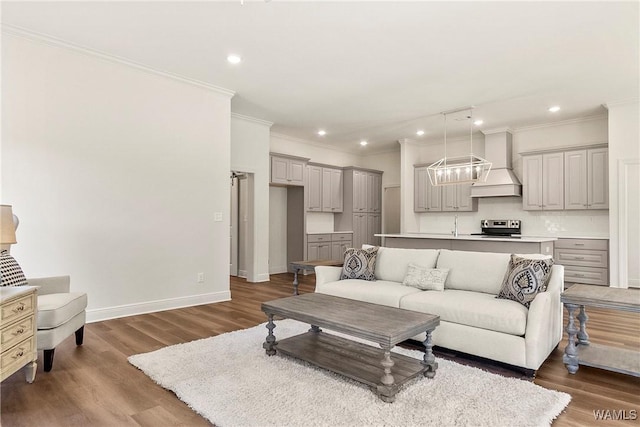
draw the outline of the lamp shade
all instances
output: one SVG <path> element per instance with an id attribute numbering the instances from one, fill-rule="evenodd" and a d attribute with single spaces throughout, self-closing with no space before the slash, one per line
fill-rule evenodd
<path id="1" fill-rule="evenodd" d="M 0 244 L 13 244 L 17 243 L 14 223 L 12 209 L 12 205 L 0 205 Z"/>

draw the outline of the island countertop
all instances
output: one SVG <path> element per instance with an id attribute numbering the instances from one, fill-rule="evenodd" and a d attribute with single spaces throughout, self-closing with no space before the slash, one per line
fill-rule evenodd
<path id="1" fill-rule="evenodd" d="M 484 237 L 480 235 L 460 234 L 456 236 L 443 233 L 402 233 L 400 234 L 376 234 L 384 239 L 383 245 L 387 247 L 417 249 L 441 249 L 484 252 L 494 252 L 523 254 L 530 253 L 553 255 L 554 245 L 558 238 L 552 237 L 524 236 L 518 238 L 500 237 Z"/>
<path id="2" fill-rule="evenodd" d="M 401 234 L 376 234 L 375 237 L 396 238 L 421 239 L 436 239 L 455 240 L 495 242 L 505 242 L 516 243 L 520 242 L 525 243 L 539 243 L 552 242 L 558 239 L 555 237 L 543 237 L 531 236 L 509 237 L 488 237 L 480 235 L 460 234 L 457 237 L 451 234 L 427 233 L 403 233 Z"/>

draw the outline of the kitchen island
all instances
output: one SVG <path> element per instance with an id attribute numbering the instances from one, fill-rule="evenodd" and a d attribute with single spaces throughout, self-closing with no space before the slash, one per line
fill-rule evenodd
<path id="1" fill-rule="evenodd" d="M 398 248 L 437 249 L 444 249 L 483 252 L 516 253 L 536 253 L 548 255 L 553 255 L 555 237 L 535 237 L 531 236 L 511 237 L 490 237 L 479 235 L 460 234 L 456 236 L 449 234 L 425 233 L 406 233 L 402 234 L 375 234 L 383 239 L 383 246 Z"/>

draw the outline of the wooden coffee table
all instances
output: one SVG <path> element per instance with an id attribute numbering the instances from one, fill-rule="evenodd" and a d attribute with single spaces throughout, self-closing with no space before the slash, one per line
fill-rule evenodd
<path id="1" fill-rule="evenodd" d="M 430 378 L 434 377 L 438 366 L 432 351 L 432 333 L 440 322 L 439 316 L 363 302 L 316 293 L 310 293 L 262 303 L 262 311 L 268 315 L 268 334 L 263 347 L 268 355 L 275 355 L 276 351 L 298 358 L 368 385 L 384 402 L 393 402 L 400 386 L 421 374 Z M 275 328 L 274 316 L 293 319 L 312 325 L 308 332 L 278 341 L 273 332 Z M 422 360 L 391 352 L 391 348 L 398 343 L 413 337 L 426 331 L 425 354 Z M 378 343 L 381 349 L 323 332 L 321 327 Z"/>
<path id="2" fill-rule="evenodd" d="M 583 365 L 605 369 L 635 376 L 640 376 L 640 355 L 637 350 L 618 348 L 590 342 L 586 329 L 588 317 L 585 311 L 585 306 L 595 307 L 633 312 L 640 312 L 640 290 L 596 286 L 592 285 L 576 284 L 561 294 L 561 300 L 567 309 L 569 316 L 567 327 L 568 341 L 563 360 L 570 374 L 574 374 L 578 371 L 579 365 Z M 575 323 L 575 310 L 579 310 L 577 317 L 579 321 L 579 329 Z"/>

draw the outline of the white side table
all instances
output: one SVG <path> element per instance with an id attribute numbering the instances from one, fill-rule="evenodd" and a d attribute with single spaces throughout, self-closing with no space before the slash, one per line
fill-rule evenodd
<path id="1" fill-rule="evenodd" d="M 8 377 L 25 366 L 25 373 L 27 382 L 32 383 L 35 378 L 37 363 L 37 352 L 36 337 L 37 325 L 36 321 L 37 305 L 37 286 L 17 286 L 15 287 L 0 287 L 0 381 L 4 381 Z"/>

